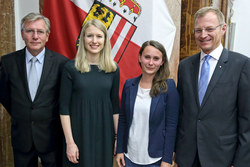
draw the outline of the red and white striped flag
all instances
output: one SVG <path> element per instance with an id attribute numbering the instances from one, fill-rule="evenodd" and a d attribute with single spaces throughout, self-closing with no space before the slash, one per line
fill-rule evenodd
<path id="1" fill-rule="evenodd" d="M 141 44 L 148 40 L 156 40 L 162 43 L 167 51 L 168 57 L 170 57 L 172 50 L 175 34 L 175 26 L 170 16 L 166 5 L 165 0 L 44 0 L 43 14 L 51 20 L 51 31 L 50 38 L 47 44 L 48 48 L 62 54 L 67 57 L 73 59 L 76 53 L 76 47 L 81 29 L 82 25 L 89 19 L 99 19 L 104 23 L 108 30 L 109 35 L 112 48 L 112 55 L 114 59 L 118 64 L 120 68 L 121 83 L 120 84 L 121 90 L 126 79 L 137 76 L 142 72 L 138 64 L 138 54 Z"/>

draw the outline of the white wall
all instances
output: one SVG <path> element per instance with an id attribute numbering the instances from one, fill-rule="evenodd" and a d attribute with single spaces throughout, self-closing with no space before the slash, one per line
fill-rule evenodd
<path id="1" fill-rule="evenodd" d="M 16 50 L 22 49 L 25 45 L 22 39 L 21 34 L 21 25 L 20 27 L 21 20 L 24 16 L 31 12 L 39 13 L 39 0 L 14 0 L 15 16 L 15 25 L 16 43 Z"/>
<path id="2" fill-rule="evenodd" d="M 249 57 L 250 57 L 250 41 L 249 43 L 250 35 L 250 11 L 249 9 L 250 5 L 250 1 L 248 0 L 234 0 L 233 7 L 234 13 L 231 20 L 233 24 L 234 22 L 235 24 L 235 29 L 234 40 L 232 50 L 243 54 Z"/>

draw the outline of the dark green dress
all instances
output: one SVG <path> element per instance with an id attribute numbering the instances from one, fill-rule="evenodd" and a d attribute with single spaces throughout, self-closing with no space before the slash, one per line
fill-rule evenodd
<path id="1" fill-rule="evenodd" d="M 114 132 L 113 115 L 118 113 L 119 109 L 119 68 L 117 68 L 116 72 L 106 73 L 102 71 L 95 65 L 91 65 L 91 69 L 90 72 L 84 73 L 77 71 L 74 65 L 74 61 L 72 60 L 65 65 L 62 76 L 60 95 L 60 115 L 69 115 L 71 119 L 71 127 L 74 140 L 79 150 L 79 164 L 74 164 L 68 161 L 66 154 L 66 145 L 64 141 L 63 160 L 63 167 L 112 167 L 113 161 Z"/>

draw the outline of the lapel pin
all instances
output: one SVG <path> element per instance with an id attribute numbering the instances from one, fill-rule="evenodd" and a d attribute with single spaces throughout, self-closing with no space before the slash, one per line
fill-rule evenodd
<path id="1" fill-rule="evenodd" d="M 222 66 L 219 66 L 219 68 L 222 68 Z"/>

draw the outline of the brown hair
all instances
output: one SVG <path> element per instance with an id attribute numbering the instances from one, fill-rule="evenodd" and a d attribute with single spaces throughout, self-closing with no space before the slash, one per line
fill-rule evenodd
<path id="1" fill-rule="evenodd" d="M 152 82 L 152 86 L 150 92 L 150 96 L 153 97 L 157 96 L 160 92 L 166 92 L 167 90 L 167 86 L 166 81 L 169 77 L 170 73 L 167 56 L 166 51 L 163 45 L 157 41 L 152 40 L 144 42 L 140 49 L 139 54 L 140 57 L 142 54 L 142 53 L 147 46 L 152 46 L 159 50 L 162 54 L 162 59 L 163 63 L 160 67 L 158 71 L 156 73 L 154 77 Z M 141 65 L 139 61 L 140 67 Z"/>

